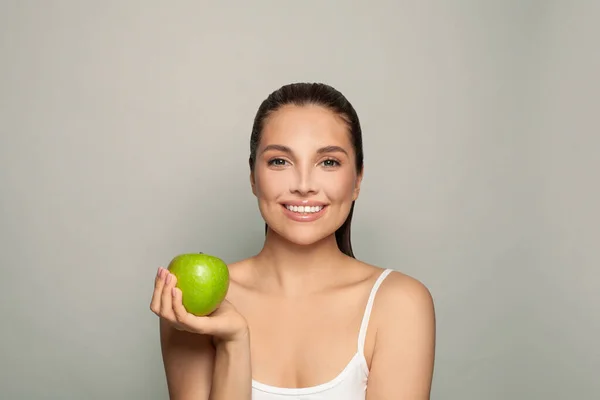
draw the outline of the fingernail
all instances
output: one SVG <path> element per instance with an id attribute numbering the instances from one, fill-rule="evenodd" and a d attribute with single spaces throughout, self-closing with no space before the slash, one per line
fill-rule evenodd
<path id="1" fill-rule="evenodd" d="M 176 297 L 176 289 L 174 286 L 172 289 L 172 296 L 175 297 Z"/>
<path id="2" fill-rule="evenodd" d="M 171 280 L 171 276 L 170 272 L 167 276 L 166 281 L 166 282 L 168 285 Z"/>
<path id="3" fill-rule="evenodd" d="M 157 271 L 157 277 L 160 277 L 162 268 L 160 266 Z"/>

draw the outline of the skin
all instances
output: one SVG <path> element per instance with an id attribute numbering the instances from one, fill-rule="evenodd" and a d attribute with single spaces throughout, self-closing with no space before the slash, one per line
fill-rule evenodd
<path id="1" fill-rule="evenodd" d="M 270 116 L 266 122 L 250 182 L 262 216 L 269 226 L 263 249 L 255 256 L 230 265 L 230 287 L 226 302 L 210 317 L 198 318 L 186 313 L 181 304 L 181 294 L 174 288 L 174 276 L 163 270 L 157 275 L 151 309 L 161 317 L 161 341 L 169 391 L 172 399 L 251 399 L 251 379 L 273 386 L 293 388 L 314 386 L 329 381 L 339 374 L 357 351 L 357 338 L 368 295 L 375 281 L 383 269 L 348 257 L 338 250 L 334 234 L 346 219 L 353 201 L 358 198 L 363 172 L 356 170 L 354 155 L 346 123 L 339 116 L 319 106 L 285 106 Z M 365 342 L 365 357 L 370 370 L 366 399 L 426 400 L 430 395 L 435 349 L 435 316 L 432 298 L 426 287 L 407 275 L 394 271 L 385 279 L 376 296 Z M 329 204 L 321 219 L 309 223 L 292 221 L 283 214 L 282 202 L 305 199 L 315 200 Z"/>

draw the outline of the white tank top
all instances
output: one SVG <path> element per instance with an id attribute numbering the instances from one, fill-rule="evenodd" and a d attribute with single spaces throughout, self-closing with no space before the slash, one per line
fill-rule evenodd
<path id="1" fill-rule="evenodd" d="M 378 277 L 370 293 L 359 331 L 357 350 L 354 356 L 337 377 L 325 383 L 315 386 L 299 388 L 284 388 L 271 386 L 252 380 L 252 400 L 291 400 L 295 399 L 302 400 L 365 400 L 367 383 L 369 372 L 364 353 L 364 345 L 369 321 L 376 293 L 383 281 L 393 270 L 387 268 Z"/>

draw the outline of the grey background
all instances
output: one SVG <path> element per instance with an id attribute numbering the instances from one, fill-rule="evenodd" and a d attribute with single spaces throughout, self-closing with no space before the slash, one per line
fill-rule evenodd
<path id="1" fill-rule="evenodd" d="M 264 228 L 248 183 L 248 141 L 254 112 L 269 92 L 291 81 L 324 81 L 340 89 L 356 106 L 364 128 L 366 175 L 355 215 L 354 246 L 360 260 L 410 273 L 430 287 L 437 305 L 438 341 L 432 399 L 600 399 L 599 310 L 599 188 L 599 3 L 595 1 L 406 1 L 344 2 L 70 1 L 1 1 L 0 7 L 0 261 L 1 268 L 0 397 L 6 399 L 166 399 L 156 319 L 148 309 L 154 272 L 181 251 L 204 251 L 222 256 L 228 262 L 249 256 L 260 248 Z"/>

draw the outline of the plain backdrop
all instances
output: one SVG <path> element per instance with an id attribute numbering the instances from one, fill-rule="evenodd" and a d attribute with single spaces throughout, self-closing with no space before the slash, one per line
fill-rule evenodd
<path id="1" fill-rule="evenodd" d="M 432 400 L 600 399 L 600 317 L 599 230 L 600 112 L 599 2 L 593 1 L 248 1 L 1 1 L 0 6 L 0 325 L 0 398 L 5 399 L 166 399 L 167 395 L 158 339 L 157 318 L 149 310 L 154 273 L 179 252 L 202 251 L 220 256 L 229 262 L 255 254 L 263 243 L 263 224 L 248 182 L 249 138 L 253 117 L 262 99 L 282 85 L 297 81 L 321 81 L 340 89 L 356 107 L 363 126 L 366 173 L 353 224 L 353 243 L 358 259 L 411 274 L 429 287 L 436 302 L 438 329 L 437 352 Z"/>

